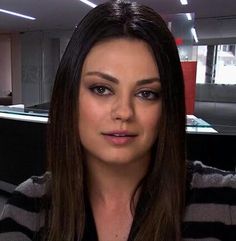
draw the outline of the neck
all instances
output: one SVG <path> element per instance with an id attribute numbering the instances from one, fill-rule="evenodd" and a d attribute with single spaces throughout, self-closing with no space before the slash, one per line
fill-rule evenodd
<path id="1" fill-rule="evenodd" d="M 89 195 L 91 202 L 98 202 L 103 205 L 116 208 L 118 204 L 119 205 L 123 205 L 129 206 L 134 193 L 138 185 L 141 180 L 146 174 L 149 163 L 149 157 L 144 160 L 126 164 L 113 164 L 107 163 L 91 158 L 90 157 L 87 161 L 88 183 Z M 139 189 L 135 195 L 135 204 L 137 200 L 139 195 Z"/>

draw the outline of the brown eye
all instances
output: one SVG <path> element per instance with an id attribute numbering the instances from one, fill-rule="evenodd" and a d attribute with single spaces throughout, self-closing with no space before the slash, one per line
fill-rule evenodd
<path id="1" fill-rule="evenodd" d="M 159 97 L 159 93 L 152 91 L 144 90 L 146 91 L 141 91 L 136 95 L 139 97 L 145 100 L 157 100 Z"/>
<path id="2" fill-rule="evenodd" d="M 107 95 L 111 95 L 112 93 L 110 89 L 104 86 L 93 86 L 89 88 L 92 92 L 98 95 L 103 95 L 101 96 Z"/>

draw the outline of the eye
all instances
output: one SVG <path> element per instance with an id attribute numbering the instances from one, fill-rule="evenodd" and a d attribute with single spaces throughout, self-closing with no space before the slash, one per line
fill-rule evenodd
<path id="1" fill-rule="evenodd" d="M 140 97 L 145 100 L 151 100 L 149 101 L 153 100 L 157 100 L 160 96 L 161 95 L 157 92 L 146 90 L 142 91 L 141 91 L 136 95 L 139 97 Z"/>
<path id="2" fill-rule="evenodd" d="M 92 92 L 98 95 L 103 95 L 101 96 L 110 95 L 112 94 L 112 91 L 108 88 L 104 86 L 93 86 L 89 88 Z"/>

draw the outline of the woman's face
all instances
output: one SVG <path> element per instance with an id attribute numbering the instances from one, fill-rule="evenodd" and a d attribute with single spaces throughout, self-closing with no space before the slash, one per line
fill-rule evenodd
<path id="1" fill-rule="evenodd" d="M 121 38 L 100 42 L 93 47 L 87 56 L 83 65 L 81 76 L 81 81 L 79 95 L 79 133 L 82 145 L 85 150 L 87 161 L 94 160 L 111 164 L 122 164 L 139 161 L 149 161 L 151 149 L 158 135 L 158 125 L 161 114 L 161 86 L 159 78 L 159 72 L 152 52 L 149 46 L 144 42 L 140 40 L 126 39 Z"/>

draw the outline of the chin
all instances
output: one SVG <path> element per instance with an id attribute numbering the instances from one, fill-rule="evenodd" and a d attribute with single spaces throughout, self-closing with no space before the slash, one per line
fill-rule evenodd
<path id="1" fill-rule="evenodd" d="M 105 157 L 100 159 L 101 161 L 110 165 L 126 165 L 130 164 L 135 163 L 138 159 L 133 156 L 132 157 L 127 155 L 119 155 L 118 157 L 114 157 L 110 156 L 111 157 Z"/>

